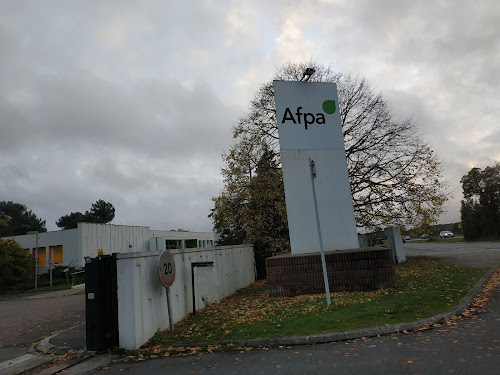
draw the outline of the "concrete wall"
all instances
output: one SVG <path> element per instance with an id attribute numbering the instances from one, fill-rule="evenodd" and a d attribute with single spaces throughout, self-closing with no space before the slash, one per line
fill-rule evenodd
<path id="1" fill-rule="evenodd" d="M 398 264 L 406 262 L 405 250 L 403 244 L 401 235 L 399 227 L 389 227 L 384 229 L 384 232 L 387 237 L 388 243 L 388 247 L 392 250 L 392 254 L 394 259 L 394 264 Z"/>
<path id="2" fill-rule="evenodd" d="M 196 249 L 172 250 L 176 267 L 176 279 L 170 290 L 173 322 L 178 322 L 192 312 L 191 262 L 200 261 L 214 261 L 214 267 L 195 268 L 195 282 L 196 306 L 197 310 L 203 308 L 205 301 L 212 303 L 217 302 L 239 289 L 247 286 L 255 281 L 255 266 L 253 245 L 239 245 L 218 247 L 207 249 Z M 165 289 L 159 279 L 157 264 L 160 252 L 145 252 L 141 253 L 117 254 L 118 311 L 119 333 L 119 346 L 126 349 L 137 349 L 151 338 L 157 330 L 163 330 L 169 328 L 168 308 Z"/>

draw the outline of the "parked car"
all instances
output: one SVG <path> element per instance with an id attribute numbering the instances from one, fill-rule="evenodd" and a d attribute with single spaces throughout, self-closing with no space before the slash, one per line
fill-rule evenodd
<path id="1" fill-rule="evenodd" d="M 440 238 L 449 238 L 454 237 L 454 234 L 452 232 L 448 231 L 441 231 L 440 234 Z"/>
<path id="2" fill-rule="evenodd" d="M 422 234 L 421 237 L 421 239 L 429 239 L 429 235 L 427 234 Z"/>
<path id="3" fill-rule="evenodd" d="M 411 240 L 411 236 L 407 235 L 403 238 L 406 240 Z"/>

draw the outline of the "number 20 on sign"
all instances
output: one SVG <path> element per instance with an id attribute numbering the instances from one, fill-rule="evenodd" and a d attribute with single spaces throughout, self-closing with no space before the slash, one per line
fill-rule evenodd
<path id="1" fill-rule="evenodd" d="M 161 283 L 166 287 L 170 287 L 173 283 L 175 279 L 176 270 L 175 269 L 175 263 L 174 258 L 171 252 L 165 249 L 160 255 L 158 261 L 158 270 Z"/>

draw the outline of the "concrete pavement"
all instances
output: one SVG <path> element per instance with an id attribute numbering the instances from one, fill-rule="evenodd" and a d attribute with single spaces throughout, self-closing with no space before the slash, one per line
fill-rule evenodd
<path id="1" fill-rule="evenodd" d="M 3 296 L 0 300 L 0 346 L 0 372 L 4 373 L 16 363 L 20 366 L 34 365 L 43 360 L 48 361 L 54 357 L 45 357 L 33 356 L 36 352 L 31 345 L 56 332 L 62 332 L 71 327 L 84 322 L 85 318 L 85 307 L 84 286 L 80 285 L 71 289 L 52 292 L 27 293 L 11 296 Z"/>

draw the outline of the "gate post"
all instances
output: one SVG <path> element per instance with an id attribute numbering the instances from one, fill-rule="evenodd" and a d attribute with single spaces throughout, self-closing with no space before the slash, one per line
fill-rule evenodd
<path id="1" fill-rule="evenodd" d="M 110 255 L 103 255 L 87 260 L 85 266 L 85 284 L 86 306 L 86 342 L 87 350 L 92 351 L 107 349 L 119 345 L 118 318 L 117 287 L 116 258 L 116 254 Z"/>

